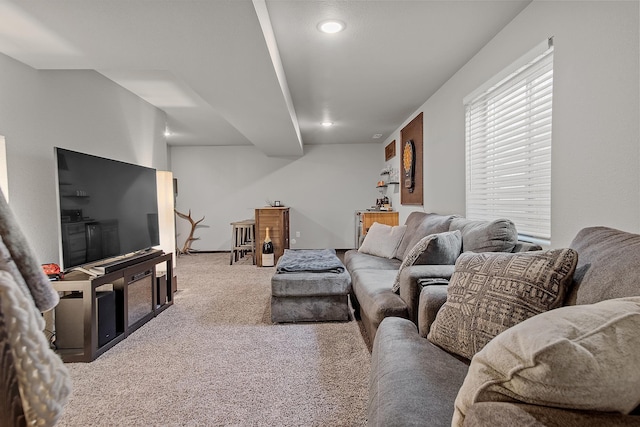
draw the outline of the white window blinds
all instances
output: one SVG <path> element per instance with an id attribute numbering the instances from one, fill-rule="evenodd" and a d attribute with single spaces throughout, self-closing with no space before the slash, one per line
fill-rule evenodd
<path id="1" fill-rule="evenodd" d="M 470 219 L 491 220 L 497 218 L 509 218 L 516 224 L 519 234 L 539 239 L 550 239 L 551 186 L 551 151 L 553 67 L 553 48 L 549 39 L 543 53 L 529 54 L 530 58 L 522 57 L 515 72 L 511 72 L 495 84 L 490 82 L 465 99 L 466 123 L 466 216 Z M 522 66 L 523 58 L 527 59 Z"/>

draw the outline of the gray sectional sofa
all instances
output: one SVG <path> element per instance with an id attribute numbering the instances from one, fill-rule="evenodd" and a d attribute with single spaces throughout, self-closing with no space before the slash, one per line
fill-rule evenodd
<path id="1" fill-rule="evenodd" d="M 566 282 L 557 294 L 559 305 L 509 327 L 490 340 L 471 360 L 448 351 L 433 343 L 434 318 L 446 307 L 448 293 L 464 273 L 458 264 L 449 285 L 427 285 L 421 291 L 418 317 L 419 328 L 409 318 L 408 309 L 396 297 L 397 317 L 384 316 L 378 328 L 373 347 L 368 414 L 368 426 L 450 426 L 480 426 L 640 426 L 640 243 L 640 235 L 603 227 L 592 227 L 580 230 L 568 249 L 557 250 L 574 256 L 573 266 L 564 269 Z M 393 300 L 392 296 L 363 298 L 364 286 L 372 293 L 374 276 L 369 268 L 364 275 L 357 268 L 354 273 L 358 296 L 371 305 L 360 309 L 376 314 L 365 314 L 373 326 L 380 315 L 371 308 L 376 302 Z M 535 348 L 521 367 L 514 361 L 514 354 L 531 350 Z M 539 251 L 526 254 L 514 254 L 513 259 L 541 255 L 552 251 Z M 500 258 L 501 254 L 476 254 L 489 258 Z M 550 275 L 551 289 L 561 287 Z M 403 278 L 408 282 L 418 274 L 412 273 Z M 514 274 L 516 280 L 530 273 Z M 383 294 L 383 285 L 377 285 L 378 293 Z"/>
<path id="2" fill-rule="evenodd" d="M 518 240 L 516 228 L 512 221 L 501 219 L 490 221 L 474 221 L 453 215 L 443 215 L 416 211 L 410 214 L 405 223 L 406 229 L 393 258 L 386 258 L 365 253 L 360 250 L 351 250 L 346 252 L 344 257 L 345 265 L 352 278 L 351 301 L 357 317 L 361 318 L 366 334 L 365 338 L 371 347 L 380 322 L 387 317 L 399 317 L 408 319 L 417 325 L 419 298 L 422 286 L 419 282 L 429 279 L 449 279 L 454 270 L 455 258 L 448 265 L 421 265 L 415 264 L 402 269 L 399 278 L 400 284 L 398 293 L 391 290 L 402 263 L 414 246 L 426 236 L 459 230 L 461 238 L 461 252 L 485 252 L 489 251 L 516 252 L 541 249 L 539 246 L 524 242 Z"/>

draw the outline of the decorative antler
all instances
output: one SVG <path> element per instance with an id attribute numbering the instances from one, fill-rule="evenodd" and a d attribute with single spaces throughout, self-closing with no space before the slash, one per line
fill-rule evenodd
<path id="1" fill-rule="evenodd" d="M 189 221 L 191 225 L 191 230 L 189 235 L 184 244 L 183 249 L 178 251 L 181 254 L 191 254 L 191 246 L 192 242 L 199 239 L 199 237 L 193 237 L 196 228 L 199 223 L 203 221 L 205 217 L 195 222 L 191 217 L 191 211 L 189 208 L 189 213 L 186 215 L 174 209 L 176 214 L 180 217 Z"/>

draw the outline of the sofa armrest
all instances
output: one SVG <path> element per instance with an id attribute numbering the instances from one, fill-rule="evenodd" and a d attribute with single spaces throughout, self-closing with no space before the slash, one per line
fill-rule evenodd
<path id="1" fill-rule="evenodd" d="M 540 245 L 532 243 L 519 240 L 518 240 L 512 252 L 515 253 L 519 252 L 538 251 L 543 249 Z"/>
<path id="2" fill-rule="evenodd" d="M 582 411 L 516 403 L 498 402 L 481 402 L 473 404 L 466 415 L 463 425 L 467 427 L 489 426 L 494 427 L 510 427 L 516 425 L 538 427 L 559 427 L 574 426 L 589 427 L 612 426 L 640 426 L 640 416 L 628 415 L 591 411 Z"/>
<path id="3" fill-rule="evenodd" d="M 418 319 L 418 327 L 420 336 L 426 338 L 439 310 L 446 301 L 447 297 L 447 285 L 439 284 L 435 285 L 424 286 L 421 292 L 419 300 Z"/>
<path id="4" fill-rule="evenodd" d="M 374 340 L 371 357 L 371 370 L 369 380 L 369 393 L 367 417 L 367 426 L 385 427 L 426 426 L 451 426 L 455 398 L 467 374 L 468 364 L 454 357 L 439 347 L 420 337 L 414 324 L 408 320 L 396 317 L 387 317 L 381 322 Z"/>
<path id="5" fill-rule="evenodd" d="M 416 324 L 418 323 L 418 306 L 422 287 L 419 282 L 420 279 L 436 278 L 449 279 L 455 270 L 455 265 L 416 265 L 404 268 L 400 274 L 400 298 L 407 304 L 409 319 Z"/>

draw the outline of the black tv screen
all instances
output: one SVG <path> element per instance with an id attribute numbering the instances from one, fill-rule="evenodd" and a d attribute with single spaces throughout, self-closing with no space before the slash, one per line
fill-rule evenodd
<path id="1" fill-rule="evenodd" d="M 126 255 L 148 249 L 159 244 L 158 213 L 156 177 L 155 169 L 73 151 L 56 147 L 58 193 L 61 234 L 61 263 L 64 270 L 105 259 Z"/>

